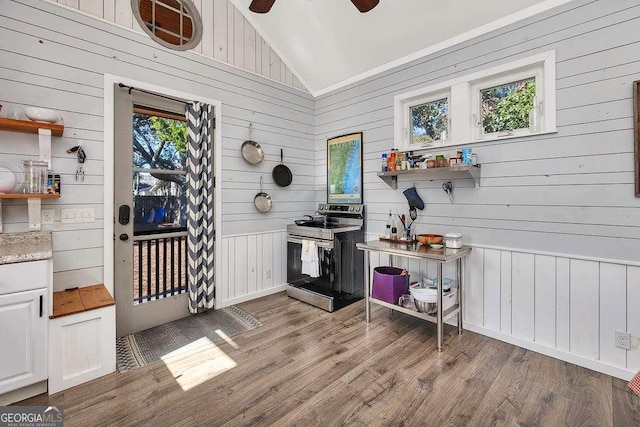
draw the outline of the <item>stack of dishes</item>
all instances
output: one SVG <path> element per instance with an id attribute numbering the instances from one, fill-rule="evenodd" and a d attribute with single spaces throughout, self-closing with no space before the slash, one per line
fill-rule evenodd
<path id="1" fill-rule="evenodd" d="M 453 284 L 453 280 L 445 277 L 442 285 L 443 293 L 448 293 L 451 289 Z M 429 279 L 425 277 L 423 279 L 423 284 L 426 286 L 437 287 L 438 281 L 438 276 L 433 279 Z"/>
<path id="2" fill-rule="evenodd" d="M 20 189 L 24 179 L 23 180 L 24 175 L 22 169 L 18 166 L 12 163 L 5 161 L 0 161 L 0 194 L 8 194 L 13 193 Z"/>
<path id="3" fill-rule="evenodd" d="M 436 309 L 437 305 L 437 289 L 426 285 L 421 282 L 415 284 L 410 286 L 410 293 L 414 300 L 415 305 L 419 312 L 426 313 L 431 313 Z"/>

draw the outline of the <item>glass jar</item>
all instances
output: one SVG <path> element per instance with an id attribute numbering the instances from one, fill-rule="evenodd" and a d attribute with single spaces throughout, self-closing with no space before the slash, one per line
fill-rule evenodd
<path id="1" fill-rule="evenodd" d="M 23 160 L 23 164 L 25 180 L 24 192 L 32 194 L 46 194 L 47 190 L 47 178 L 48 162 L 39 160 Z"/>
<path id="2" fill-rule="evenodd" d="M 448 160 L 443 156 L 445 155 L 437 155 L 436 158 L 436 166 L 437 168 L 444 167 L 448 167 Z"/>
<path id="3" fill-rule="evenodd" d="M 435 168 L 436 166 L 436 160 L 429 156 L 426 160 L 426 167 L 429 168 Z"/>

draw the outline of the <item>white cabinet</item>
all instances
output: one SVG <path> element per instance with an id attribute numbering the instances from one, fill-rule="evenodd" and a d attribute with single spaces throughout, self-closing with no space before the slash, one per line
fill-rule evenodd
<path id="1" fill-rule="evenodd" d="M 115 305 L 57 318 L 50 320 L 50 340 L 48 393 L 53 394 L 69 388 L 114 372 L 116 367 L 115 328 Z"/>
<path id="2" fill-rule="evenodd" d="M 20 399 L 16 396 L 8 397 L 8 393 L 46 380 L 48 375 L 47 350 L 48 346 L 49 285 L 51 281 L 51 259 L 0 265 L 0 401 L 3 405 Z M 21 399 L 30 396 L 22 394 Z"/>
<path id="3" fill-rule="evenodd" d="M 0 295 L 0 394 L 42 381 L 47 379 L 47 305 L 48 290 L 46 288 Z M 42 283 L 46 286 L 46 282 Z"/>

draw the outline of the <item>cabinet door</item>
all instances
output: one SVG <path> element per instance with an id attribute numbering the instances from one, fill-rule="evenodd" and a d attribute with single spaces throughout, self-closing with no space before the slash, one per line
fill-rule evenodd
<path id="1" fill-rule="evenodd" d="M 46 361 L 47 349 L 47 319 L 46 288 L 0 296 L 0 360 L 0 394 L 42 381 L 47 379 L 47 365 Z"/>

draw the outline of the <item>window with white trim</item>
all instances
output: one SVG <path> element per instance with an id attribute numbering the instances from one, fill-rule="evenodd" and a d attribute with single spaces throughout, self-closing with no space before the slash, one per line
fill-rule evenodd
<path id="1" fill-rule="evenodd" d="M 395 147 L 405 151 L 466 144 L 503 138 L 513 138 L 545 133 L 556 132 L 555 103 L 555 50 L 494 67 L 395 97 L 394 107 Z"/>
<path id="2" fill-rule="evenodd" d="M 449 118 L 449 97 L 447 93 L 439 94 L 413 102 L 408 105 L 409 110 L 410 130 L 410 144 L 413 146 L 420 146 L 431 143 L 441 143 L 448 140 Z"/>

